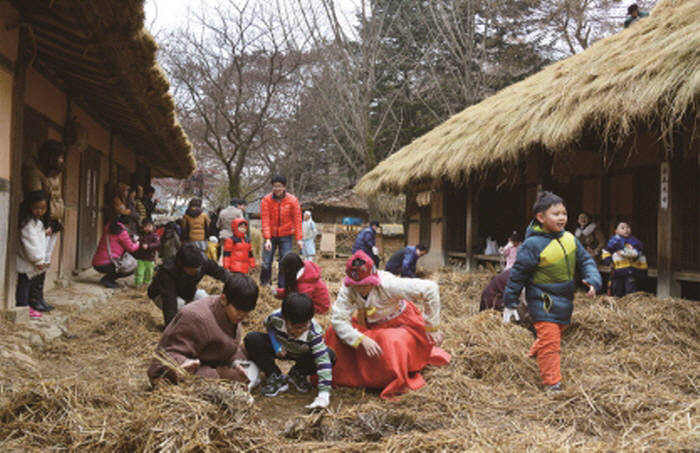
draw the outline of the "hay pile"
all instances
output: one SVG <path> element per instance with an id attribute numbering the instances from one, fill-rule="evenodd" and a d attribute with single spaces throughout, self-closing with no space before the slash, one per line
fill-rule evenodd
<path id="1" fill-rule="evenodd" d="M 32 353 L 40 365 L 37 375 L 27 375 L 0 393 L 0 450 L 57 449 L 100 451 L 134 451 L 299 450 L 364 451 L 375 449 L 392 451 L 479 450 L 582 450 L 586 451 L 693 450 L 700 444 L 699 331 L 700 305 L 680 299 L 659 299 L 639 293 L 619 300 L 602 296 L 592 300 L 577 298 L 572 325 L 564 336 L 562 347 L 563 393 L 549 397 L 540 390 L 537 364 L 526 356 L 533 334 L 520 326 L 503 324 L 495 312 L 477 313 L 480 292 L 491 276 L 487 274 L 463 274 L 445 270 L 431 274 L 441 285 L 445 347 L 454 356 L 449 366 L 425 370 L 427 386 L 394 402 L 381 401 L 376 390 L 336 389 L 328 412 L 308 414 L 302 408 L 314 397 L 290 391 L 275 398 L 256 397 L 251 406 L 241 385 L 190 379 L 178 386 L 165 386 L 150 390 L 144 373 L 163 324 L 158 311 L 139 292 L 127 290 L 111 299 L 109 309 L 89 314 L 71 313 L 71 335 Z M 259 329 L 263 317 L 280 303 L 264 290 L 258 308 L 245 323 L 246 330 Z M 327 261 L 321 263 L 332 293 L 338 290 L 343 263 Z M 220 284 L 207 281 L 208 289 L 215 290 Z M 321 316 L 321 324 L 328 324 L 328 316 Z"/>

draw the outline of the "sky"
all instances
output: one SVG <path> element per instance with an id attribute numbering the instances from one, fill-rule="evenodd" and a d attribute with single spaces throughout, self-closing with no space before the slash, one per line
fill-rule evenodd
<path id="1" fill-rule="evenodd" d="M 165 31 L 174 29 L 186 24 L 189 9 L 199 8 L 203 5 L 216 4 L 217 0 L 146 0 L 145 5 L 145 10 L 146 16 L 145 25 L 157 39 L 159 31 Z M 354 13 L 360 3 L 360 0 L 335 0 L 339 10 L 346 18 L 347 22 L 352 22 Z M 287 0 L 291 2 L 296 0 Z"/>

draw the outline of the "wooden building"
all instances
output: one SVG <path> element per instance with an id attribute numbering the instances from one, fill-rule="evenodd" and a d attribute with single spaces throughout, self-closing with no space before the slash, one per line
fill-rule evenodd
<path id="1" fill-rule="evenodd" d="M 67 149 L 62 188 L 65 205 L 64 230 L 48 271 L 46 286 L 50 287 L 56 279 L 70 277 L 74 272 L 90 267 L 92 255 L 103 228 L 106 187 L 116 182 L 147 184 L 153 176 L 186 177 L 195 169 L 190 143 L 176 119 L 173 99 L 168 93 L 169 83 L 156 61 L 156 43 L 143 26 L 143 0 L 96 0 L 90 1 L 0 0 L 0 213 L 0 308 L 6 310 L 14 306 L 15 260 L 18 241 L 18 208 L 22 198 L 22 168 L 35 154 L 39 146 L 48 138 L 65 142 Z"/>
<path id="2" fill-rule="evenodd" d="M 342 224 L 345 217 L 352 217 L 359 218 L 363 225 L 369 223 L 369 212 L 367 203 L 364 197 L 354 193 L 350 188 L 341 188 L 318 195 L 306 200 L 302 200 L 301 205 L 302 211 L 311 210 L 314 221 L 322 223 L 329 223 Z"/>
<path id="3" fill-rule="evenodd" d="M 697 1 L 665 0 L 654 9 L 651 16 L 595 44 L 583 52 L 556 63 L 460 112 L 384 161 L 362 179 L 355 190 L 365 193 L 390 192 L 407 194 L 408 243 L 420 240 L 430 245 L 430 252 L 422 261 L 423 265 L 443 266 L 449 256 L 464 257 L 468 268 L 474 267 L 483 237 L 490 235 L 502 242 L 514 228 L 523 231 L 532 217 L 531 208 L 538 190 L 549 189 L 565 198 L 569 213 L 569 229 L 574 229 L 577 214 L 583 210 L 590 212 L 610 235 L 618 220 L 631 219 L 633 232 L 644 243 L 658 295 L 700 296 L 700 165 L 698 106 L 700 87 L 700 14 Z"/>

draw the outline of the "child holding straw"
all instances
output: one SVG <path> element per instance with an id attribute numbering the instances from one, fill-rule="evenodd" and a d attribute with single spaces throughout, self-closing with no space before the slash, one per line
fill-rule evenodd
<path id="1" fill-rule="evenodd" d="M 533 321 L 537 337 L 529 353 L 530 357 L 536 357 L 540 370 L 541 379 L 546 391 L 561 391 L 560 357 L 560 347 L 561 335 L 570 322 L 573 309 L 574 277 L 577 266 L 581 268 L 584 284 L 589 288 L 587 295 L 592 298 L 601 287 L 601 278 L 593 259 L 574 235 L 565 230 L 568 218 L 564 200 L 551 192 L 545 191 L 539 194 L 533 208 L 535 218 L 527 229 L 526 238 L 517 254 L 504 295 L 504 321 L 518 320 L 517 308 L 521 291 L 525 286 L 528 309 Z"/>
<path id="2" fill-rule="evenodd" d="M 258 287 L 252 279 L 242 274 L 232 274 L 226 279 L 221 296 L 210 296 L 191 303 L 182 308 L 167 326 L 157 346 L 156 355 L 147 372 L 151 384 L 155 385 L 163 378 L 174 383 L 178 382 L 181 375 L 192 374 L 207 378 L 247 381 L 247 373 L 238 365 L 234 365 L 234 360 L 246 358 L 241 342 L 243 336 L 241 323 L 256 306 L 258 295 Z"/>

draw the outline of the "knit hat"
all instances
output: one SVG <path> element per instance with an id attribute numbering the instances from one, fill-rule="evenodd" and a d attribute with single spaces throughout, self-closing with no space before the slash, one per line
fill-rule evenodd
<path id="1" fill-rule="evenodd" d="M 357 250 L 348 260 L 346 264 L 346 276 L 343 282 L 345 286 L 353 286 L 366 285 L 379 286 L 381 283 L 375 266 L 373 261 L 363 250 Z"/>

